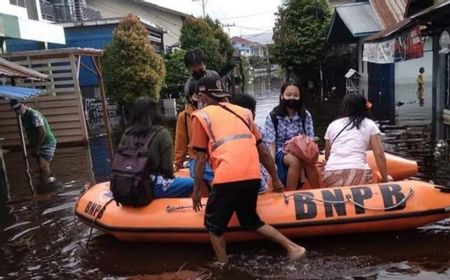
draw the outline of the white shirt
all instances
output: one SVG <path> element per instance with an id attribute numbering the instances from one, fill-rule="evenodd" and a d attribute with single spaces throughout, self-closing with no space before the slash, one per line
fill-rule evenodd
<path id="1" fill-rule="evenodd" d="M 334 121 L 329 125 L 325 134 L 325 139 L 330 141 L 330 143 L 335 139 L 331 146 L 330 155 L 326 163 L 325 168 L 326 171 L 346 169 L 370 169 L 369 165 L 367 164 L 366 153 L 370 146 L 370 137 L 373 135 L 380 134 L 380 131 L 374 121 L 366 118 L 361 122 L 359 130 L 355 127 L 351 128 L 353 124 L 351 124 L 337 136 L 337 135 L 351 120 L 346 117 Z"/>

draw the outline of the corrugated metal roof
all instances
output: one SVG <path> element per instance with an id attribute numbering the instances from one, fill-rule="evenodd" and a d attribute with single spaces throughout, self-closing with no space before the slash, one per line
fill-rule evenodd
<path id="1" fill-rule="evenodd" d="M 374 12 L 370 4 L 368 3 L 354 3 L 350 4 L 347 4 L 336 7 L 336 11 L 333 20 L 337 13 L 354 37 L 359 37 L 366 36 L 381 30 L 380 25 Z"/>
<path id="2" fill-rule="evenodd" d="M 406 18 L 390 27 L 367 38 L 365 41 L 366 42 L 380 41 L 392 36 L 397 33 L 418 24 L 423 23 L 423 21 L 428 21 L 430 16 L 439 12 L 443 18 L 449 14 L 450 10 L 450 1 L 444 1 L 446 2 L 436 4 L 412 16 Z"/>
<path id="3" fill-rule="evenodd" d="M 50 77 L 49 76 L 45 74 L 39 72 L 22 66 L 16 63 L 7 60 L 2 58 L 0 58 L 0 76 L 14 78 L 32 79 L 37 80 L 46 80 Z"/>
<path id="4" fill-rule="evenodd" d="M 29 88 L 10 86 L 0 85 L 0 96 L 5 98 L 21 100 L 40 95 L 45 93 L 45 90 L 41 89 Z"/>
<path id="5" fill-rule="evenodd" d="M 391 27 L 392 26 L 403 20 L 406 9 L 407 4 L 407 0 L 370 0 L 370 3 L 375 11 L 375 12 L 378 17 L 382 27 L 382 29 Z"/>

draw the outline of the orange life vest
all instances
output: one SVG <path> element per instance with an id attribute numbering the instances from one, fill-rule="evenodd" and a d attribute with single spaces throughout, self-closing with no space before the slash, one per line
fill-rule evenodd
<path id="1" fill-rule="evenodd" d="M 213 184 L 217 184 L 256 179 L 260 179 L 260 172 L 259 157 L 256 145 L 256 139 L 249 127 L 253 123 L 251 111 L 229 103 L 220 103 L 220 106 L 216 105 L 211 105 L 192 113 L 199 121 L 209 137 L 208 149 L 209 153 L 210 163 L 214 172 L 214 177 Z M 247 126 L 242 120 L 232 113 L 221 107 L 222 106 L 227 107 L 246 121 Z"/>

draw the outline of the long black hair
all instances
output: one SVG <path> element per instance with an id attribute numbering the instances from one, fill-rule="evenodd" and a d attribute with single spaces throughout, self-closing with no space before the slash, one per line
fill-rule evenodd
<path id="1" fill-rule="evenodd" d="M 192 99 L 193 94 L 198 92 L 198 82 L 196 81 L 191 81 L 189 85 L 188 91 L 186 97 L 186 101 L 190 104 L 195 106 L 196 108 L 197 106 Z"/>
<path id="2" fill-rule="evenodd" d="M 152 129 L 155 126 L 163 125 L 164 119 L 160 111 L 158 103 L 156 100 L 148 97 L 140 97 L 135 103 L 131 111 L 130 124 L 126 134 L 130 134 L 141 137 L 145 137 Z"/>
<path id="3" fill-rule="evenodd" d="M 367 100 L 363 95 L 359 94 L 346 94 L 343 100 L 342 105 L 341 113 L 342 117 L 348 117 L 352 124 L 350 129 L 356 127 L 358 130 L 362 121 L 366 118 L 371 119 L 371 115 L 369 110 L 367 106 Z"/>
<path id="4" fill-rule="evenodd" d="M 302 92 L 299 85 L 294 81 L 286 81 L 282 86 L 280 92 L 279 101 L 279 105 L 278 105 L 272 110 L 278 115 L 284 117 L 288 115 L 287 108 L 282 99 L 284 93 L 288 86 L 294 86 L 298 88 L 300 93 L 300 99 L 299 106 L 293 110 L 298 113 L 302 120 L 306 120 L 306 111 L 302 95 Z"/>

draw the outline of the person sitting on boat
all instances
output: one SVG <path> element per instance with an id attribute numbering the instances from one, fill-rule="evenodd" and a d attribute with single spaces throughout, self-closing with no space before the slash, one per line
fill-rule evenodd
<path id="1" fill-rule="evenodd" d="M 313 165 L 306 164 L 299 158 L 293 154 L 283 152 L 283 145 L 292 138 L 302 134 L 314 139 L 314 130 L 312 117 L 310 113 L 306 110 L 299 86 L 294 81 L 289 81 L 282 84 L 279 100 L 279 105 L 275 107 L 271 113 L 267 116 L 264 129 L 265 133 L 265 140 L 274 159 L 278 168 L 278 175 L 287 188 L 293 190 L 297 189 L 301 178 L 302 170 L 304 170 L 307 178 L 312 187 L 320 187 L 319 174 L 317 168 Z"/>
<path id="2" fill-rule="evenodd" d="M 257 213 L 256 208 L 260 181 L 259 158 L 273 178 L 273 188 L 278 191 L 282 190 L 283 186 L 276 173 L 275 166 L 267 149 L 262 143 L 261 137 L 253 122 L 253 117 L 250 111 L 235 105 L 228 103 L 229 93 L 225 92 L 223 83 L 219 76 L 201 78 L 198 83 L 199 92 L 201 96 L 201 101 L 208 106 L 193 113 L 192 128 L 192 147 L 198 152 L 195 167 L 195 185 L 192 197 L 194 210 L 199 212 L 202 207 L 200 188 L 206 163 L 207 155 L 211 163 L 214 173 L 213 186 L 206 205 L 204 223 L 206 229 L 210 234 L 210 239 L 218 261 L 223 263 L 227 263 L 226 244 L 223 235 L 234 212 L 236 212 L 241 226 L 245 229 L 254 231 L 282 245 L 288 252 L 292 259 L 301 258 L 305 253 L 305 249 L 291 241 L 271 226 L 263 223 Z"/>
<path id="3" fill-rule="evenodd" d="M 140 97 L 134 105 L 131 114 L 130 125 L 126 133 L 144 137 L 156 129 L 160 129 L 155 136 L 150 146 L 148 155 L 150 164 L 149 170 L 154 184 L 154 194 L 155 198 L 184 197 L 188 197 L 192 194 L 194 182 L 192 178 L 174 177 L 174 172 L 172 162 L 172 137 L 169 131 L 163 127 L 163 117 L 159 109 L 158 103 L 153 99 L 146 97 Z M 130 138 L 124 133 L 120 143 L 122 145 L 127 145 L 126 141 Z"/>
<path id="4" fill-rule="evenodd" d="M 369 104 L 365 98 L 359 94 L 348 94 L 343 98 L 342 109 L 342 117 L 332 122 L 328 127 L 325 134 L 325 164 L 323 181 L 326 187 L 334 187 L 365 184 L 370 183 L 372 179 L 372 175 L 371 170 L 367 162 L 366 152 L 369 148 L 373 150 L 375 160 L 381 174 L 381 182 L 387 182 L 388 178 L 386 164 L 386 160 L 382 144 L 380 138 L 380 131 L 378 127 L 370 117 Z"/>
<path id="5" fill-rule="evenodd" d="M 197 81 L 194 81 L 189 84 L 189 88 L 188 92 L 186 96 L 187 103 L 186 107 L 183 111 L 179 113 L 177 120 L 175 134 L 174 159 L 173 167 L 175 172 L 176 172 L 183 167 L 183 163 L 189 155 L 189 165 L 190 174 L 193 179 L 194 175 L 195 157 L 195 152 L 189 144 L 191 136 L 191 116 L 194 111 L 198 109 L 199 96 L 197 92 Z M 207 165 L 205 170 L 204 179 L 206 183 L 212 182 L 213 177 L 214 175 L 209 165 Z"/>
<path id="6" fill-rule="evenodd" d="M 232 103 L 234 104 L 250 110 L 251 111 L 253 116 L 253 121 L 255 117 L 256 106 L 257 102 L 255 98 L 251 95 L 243 93 L 234 96 Z M 261 181 L 261 185 L 259 191 L 260 193 L 268 191 L 270 189 L 269 184 L 269 174 L 266 168 L 261 164 L 260 163 Z M 263 140 L 264 138 L 264 134 L 262 128 L 260 127 L 255 123 L 255 125 L 262 137 Z"/>

